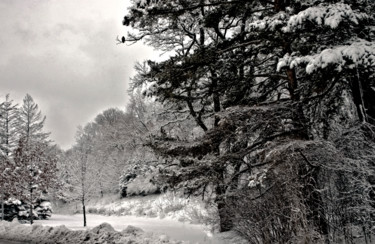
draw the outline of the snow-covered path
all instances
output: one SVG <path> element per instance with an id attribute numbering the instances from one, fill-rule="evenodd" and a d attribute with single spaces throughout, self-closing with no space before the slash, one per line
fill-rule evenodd
<path id="1" fill-rule="evenodd" d="M 188 241 L 191 243 L 221 243 L 217 240 L 213 240 L 212 238 L 208 237 L 204 230 L 203 226 L 182 223 L 175 220 L 129 216 L 107 216 L 88 214 L 87 217 L 87 224 L 89 228 L 95 227 L 104 222 L 108 223 L 113 226 L 116 230 L 120 231 L 124 229 L 129 225 L 135 226 L 140 228 L 147 232 L 151 232 L 160 234 L 164 234 L 176 240 Z M 55 226 L 64 225 L 69 228 L 75 230 L 83 229 L 83 219 L 82 215 L 61 215 L 53 214 L 49 220 L 36 220 L 34 223 L 49 226 Z"/>

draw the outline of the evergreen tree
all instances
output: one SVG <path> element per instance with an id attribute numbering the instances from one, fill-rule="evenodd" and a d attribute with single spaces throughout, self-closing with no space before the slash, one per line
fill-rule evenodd
<path id="1" fill-rule="evenodd" d="M 50 133 L 43 132 L 43 128 L 46 117 L 43 117 L 41 113 L 38 109 L 38 105 L 34 101 L 32 97 L 28 93 L 23 100 L 23 104 L 19 111 L 19 124 L 20 128 L 19 132 L 22 139 L 26 140 L 27 143 L 42 142 L 46 141 Z"/>
<path id="2" fill-rule="evenodd" d="M 57 159 L 54 153 L 50 153 L 51 149 L 47 143 L 35 143 L 31 144 L 26 141 L 21 139 L 15 152 L 14 159 L 14 164 L 11 165 L 11 170 L 16 177 L 12 181 L 14 185 L 13 190 L 11 194 L 29 205 L 30 222 L 33 223 L 33 218 L 35 217 L 34 206 L 37 200 L 41 198 L 43 194 L 48 192 L 48 190 L 57 186 L 56 177 L 56 165 Z"/>
<path id="3" fill-rule="evenodd" d="M 27 94 L 24 99 L 22 107 L 18 111 L 17 122 L 15 122 L 15 115 L 13 114 L 12 120 L 14 127 L 12 136 L 17 136 L 18 141 L 13 150 L 12 162 L 8 163 L 7 179 L 11 184 L 11 190 L 8 191 L 9 195 L 17 198 L 29 204 L 29 212 L 31 224 L 34 217 L 33 208 L 35 201 L 40 198 L 42 193 L 46 193 L 49 188 L 56 186 L 55 182 L 56 166 L 56 156 L 53 152 L 48 140 L 49 133 L 44 133 L 43 128 L 46 117 L 42 117 L 41 113 L 38 109 L 38 105 L 34 102 L 31 96 Z"/>
<path id="4" fill-rule="evenodd" d="M 19 127 L 18 120 L 18 113 L 17 104 L 13 104 L 13 100 L 10 100 L 9 94 L 6 94 L 6 100 L 1 104 L 0 111 L 1 116 L 0 119 L 0 151 L 2 156 L 9 158 L 16 147 L 18 140 L 18 131 Z"/>
<path id="5" fill-rule="evenodd" d="M 374 3 L 370 1 L 282 1 L 278 0 L 270 1 L 161 1 L 135 1 L 123 23 L 136 29 L 135 34 L 130 34 L 125 38 L 128 42 L 143 40 L 157 48 L 171 53 L 170 59 L 158 63 L 150 61 L 137 66 L 138 73 L 133 80 L 134 88 L 145 89 L 145 95 L 154 96 L 180 118 L 187 114 L 204 132 L 203 137 L 181 140 L 161 133 L 150 140 L 149 145 L 171 163 L 165 167 L 164 178 L 170 185 L 183 187 L 190 193 L 213 193 L 219 211 L 221 231 L 234 227 L 253 243 L 262 242 L 318 241 L 324 239 L 335 242 L 343 236 L 348 241 L 359 227 L 366 239 L 371 233 L 374 208 L 373 181 L 369 179 L 374 152 L 373 133 L 373 79 L 375 59 L 374 35 Z M 349 150 L 345 144 L 353 145 Z M 346 172 L 356 172 L 353 176 Z M 361 145 L 358 150 L 354 144 Z M 350 214 L 348 208 L 354 209 Z"/>
<path id="6" fill-rule="evenodd" d="M 17 108 L 17 104 L 13 106 L 13 101 L 9 97 L 8 93 L 4 102 L 0 104 L 0 178 L 1 192 L 0 190 L 1 197 L 0 199 L 2 206 L 1 210 L 4 211 L 4 202 L 6 198 L 12 193 L 13 186 L 9 169 L 9 165 L 11 164 L 13 159 L 12 154 L 17 145 L 18 135 L 17 129 L 18 124 L 17 123 L 18 119 L 17 115 L 18 111 Z M 2 211 L 2 217 L 3 219 L 4 214 Z"/>

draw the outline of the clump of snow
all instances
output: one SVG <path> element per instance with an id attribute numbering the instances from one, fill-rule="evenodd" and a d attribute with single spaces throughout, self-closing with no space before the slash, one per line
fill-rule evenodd
<path id="1" fill-rule="evenodd" d="M 128 225 L 127 228 L 122 231 L 122 233 L 127 233 L 136 235 L 135 234 L 138 232 L 144 232 L 141 228 L 130 225 Z"/>
<path id="2" fill-rule="evenodd" d="M 279 13 L 275 15 L 270 17 L 268 16 L 260 20 L 255 21 L 249 24 L 248 26 L 250 29 L 251 30 L 266 30 L 273 31 L 279 26 L 281 26 L 286 23 L 287 17 L 286 13 L 284 12 L 279 12 Z"/>
<path id="3" fill-rule="evenodd" d="M 103 232 L 114 232 L 115 230 L 110 224 L 106 223 L 103 223 L 98 226 L 94 227 L 91 231 L 94 233 L 99 234 Z"/>
<path id="4" fill-rule="evenodd" d="M 13 205 L 11 204 L 16 205 L 21 205 L 21 201 L 17 199 L 13 198 L 10 198 L 7 200 L 3 202 L 8 205 Z"/>
<path id="5" fill-rule="evenodd" d="M 335 30 L 345 19 L 357 25 L 360 20 L 367 19 L 370 17 L 367 14 L 356 11 L 351 8 L 350 5 L 342 3 L 337 3 L 335 4 L 321 4 L 320 6 L 316 6 L 305 9 L 307 10 L 302 11 L 295 15 L 291 16 L 287 24 L 282 30 L 285 32 L 292 32 L 296 30 L 301 28 L 306 22 L 311 22 L 321 26 L 327 26 Z"/>
<path id="6" fill-rule="evenodd" d="M 326 68 L 329 66 L 334 65 L 336 70 L 340 72 L 344 67 L 351 69 L 353 69 L 359 66 L 366 67 L 371 67 L 375 66 L 375 43 L 369 42 L 362 40 L 358 40 L 350 45 L 338 46 L 333 48 L 325 49 L 320 53 L 315 55 L 309 55 L 300 57 L 287 54 L 278 62 L 277 69 L 279 72 L 282 68 L 287 67 L 294 68 L 303 64 L 306 64 L 306 72 L 310 74 L 320 69 Z"/>
<path id="7" fill-rule="evenodd" d="M 259 186 L 264 187 L 263 183 L 267 177 L 267 173 L 268 169 L 263 169 L 251 175 L 248 179 L 249 183 L 248 182 L 248 187 L 254 187 Z"/>

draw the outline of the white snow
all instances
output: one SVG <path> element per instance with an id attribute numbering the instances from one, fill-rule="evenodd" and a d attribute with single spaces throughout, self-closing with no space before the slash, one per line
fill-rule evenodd
<path id="1" fill-rule="evenodd" d="M 247 243 L 234 232 L 218 233 L 212 233 L 212 227 L 207 224 L 215 219 L 215 212 L 209 211 L 205 207 L 198 199 L 184 199 L 175 194 L 170 193 L 157 196 L 136 197 L 121 199 L 111 195 L 106 196 L 88 203 L 87 211 L 91 211 L 96 210 L 102 214 L 108 215 L 87 214 L 87 223 L 88 227 L 83 228 L 83 218 L 82 214 L 71 215 L 63 214 L 52 214 L 51 218 L 47 220 L 37 220 L 32 228 L 29 224 L 21 225 L 17 223 L 0 222 L 0 240 L 4 239 L 20 241 L 32 241 L 36 243 L 55 243 L 54 240 L 59 240 L 59 243 L 82 243 L 84 239 L 89 238 L 96 243 L 106 243 L 110 238 L 112 243 L 141 243 L 200 243 L 204 244 Z M 58 206 L 54 206 L 57 212 L 72 211 L 76 207 L 72 205 L 67 209 L 63 209 Z M 139 214 L 139 216 L 125 215 L 123 214 Z M 190 224 L 192 222 L 197 223 L 207 223 L 205 224 Z M 181 220 L 191 222 L 190 223 L 181 222 Z M 199 219 L 204 221 L 196 221 Z M 101 223 L 108 223 L 104 225 Z"/>
<path id="2" fill-rule="evenodd" d="M 160 235 L 143 232 L 141 229 L 130 226 L 122 231 L 120 232 L 115 231 L 112 226 L 107 223 L 104 223 L 94 228 L 85 230 L 78 230 L 74 231 L 62 225 L 56 227 L 42 226 L 37 224 L 31 225 L 25 225 L 14 222 L 11 223 L 7 222 L 0 222 L 0 239 L 10 240 L 25 241 L 35 243 L 59 243 L 64 244 L 77 243 L 137 243 L 141 244 L 160 243 L 187 243 L 180 241 L 173 241 L 164 235 Z"/>
<path id="3" fill-rule="evenodd" d="M 279 26 L 281 26 L 286 23 L 287 17 L 286 13 L 282 12 L 270 17 L 266 16 L 266 17 L 260 20 L 257 20 L 249 24 L 248 27 L 250 28 L 250 32 L 252 30 L 268 30 L 273 31 Z"/>
<path id="4" fill-rule="evenodd" d="M 204 202 L 197 198 L 191 197 L 187 199 L 176 194 L 169 192 L 164 194 L 158 195 L 143 196 L 120 199 L 112 198 L 108 195 L 107 198 L 101 199 L 87 203 L 87 210 L 91 213 L 97 213 L 109 215 L 131 215 L 135 216 L 167 218 L 196 224 L 209 222 L 212 223 L 216 216 L 215 208 L 211 206 L 205 206 Z"/>
<path id="5" fill-rule="evenodd" d="M 111 243 L 185 243 L 222 244 L 227 243 L 219 238 L 209 237 L 204 231 L 203 226 L 197 225 L 185 224 L 174 220 L 166 219 L 152 219 L 143 217 L 125 216 L 106 216 L 87 214 L 87 221 L 88 227 L 84 228 L 82 215 L 55 215 L 49 220 L 37 220 L 33 226 L 26 224 L 20 224 L 16 221 L 11 223 L 4 221 L 0 223 L 0 239 L 24 241 L 32 241 L 36 243 L 56 243 L 57 239 L 61 243 L 106 243 L 108 240 Z M 222 236 L 233 238 L 232 233 L 227 233 Z M 240 243 L 235 240 L 230 243 Z"/>
<path id="6" fill-rule="evenodd" d="M 359 66 L 366 67 L 375 67 L 375 43 L 369 42 L 362 40 L 358 40 L 349 45 L 337 46 L 333 48 L 324 49 L 323 51 L 318 54 L 314 55 L 309 55 L 300 57 L 287 54 L 281 59 L 278 61 L 277 69 L 279 72 L 281 68 L 286 67 L 294 68 L 302 64 L 306 64 L 306 72 L 310 74 L 320 69 L 323 69 L 330 65 L 334 65 L 336 70 L 340 72 L 344 67 L 351 69 L 353 69 Z"/>
<path id="7" fill-rule="evenodd" d="M 92 228 L 101 224 L 102 223 L 109 223 L 115 230 L 120 231 L 124 230 L 129 225 L 138 227 L 147 232 L 151 232 L 160 235 L 165 235 L 177 240 L 189 241 L 193 243 L 199 242 L 202 243 L 209 243 L 210 238 L 206 234 L 202 225 L 196 225 L 188 224 L 165 218 L 165 219 L 130 216 L 108 216 L 89 214 L 87 216 L 87 224 L 88 228 Z M 58 215 L 54 214 L 49 220 L 36 220 L 35 223 L 46 226 L 57 226 L 64 225 L 68 228 L 74 230 L 81 230 L 85 229 L 83 226 L 83 215 Z"/>
<path id="8" fill-rule="evenodd" d="M 358 24 L 360 20 L 370 18 L 367 14 L 356 11 L 351 8 L 350 5 L 342 3 L 337 3 L 335 4 L 321 4 L 320 6 L 316 6 L 305 9 L 307 10 L 302 11 L 295 15 L 291 16 L 286 26 L 282 30 L 285 32 L 292 32 L 300 28 L 307 22 L 315 23 L 315 24 L 323 26 L 327 26 L 335 30 L 339 25 L 339 24 L 345 20 L 352 22 L 354 24 Z"/>

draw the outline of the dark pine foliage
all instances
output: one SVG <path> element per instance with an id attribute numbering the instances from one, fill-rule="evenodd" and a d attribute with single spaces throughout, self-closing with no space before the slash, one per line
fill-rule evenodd
<path id="1" fill-rule="evenodd" d="M 355 242 L 357 237 L 369 242 L 374 220 L 374 201 L 373 156 L 375 152 L 374 133 L 374 75 L 375 59 L 374 26 L 374 3 L 370 1 L 282 1 L 230 1 L 212 0 L 188 1 L 178 0 L 135 1 L 124 19 L 124 24 L 138 30 L 127 35 L 126 42 L 136 42 L 142 40 L 158 49 L 169 52 L 170 58 L 161 62 L 148 61 L 137 66 L 138 73 L 133 79 L 133 90 L 146 87 L 144 95 L 153 97 L 162 102 L 176 120 L 186 118 L 194 121 L 202 133 L 193 138 L 180 138 L 161 129 L 160 134 L 151 136 L 148 145 L 165 159 L 161 179 L 173 187 L 183 188 L 187 194 L 202 194 L 211 198 L 218 208 L 221 231 L 236 230 L 253 243 L 269 243 L 342 241 Z"/>

